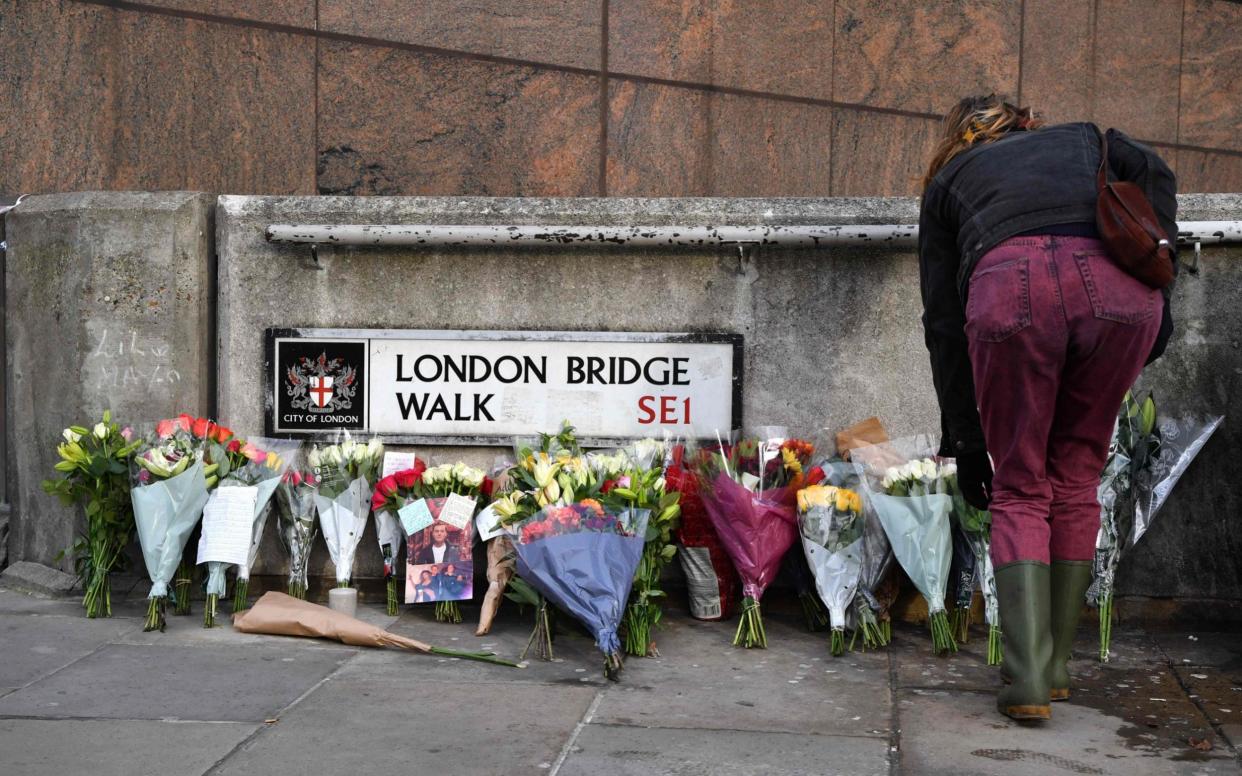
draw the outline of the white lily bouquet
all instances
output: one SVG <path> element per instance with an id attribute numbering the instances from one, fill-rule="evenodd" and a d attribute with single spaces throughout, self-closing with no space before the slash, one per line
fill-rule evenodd
<path id="1" fill-rule="evenodd" d="M 799 526 L 803 550 L 814 578 L 817 592 L 828 608 L 831 629 L 830 650 L 835 657 L 845 653 L 846 612 L 857 591 L 861 567 L 864 522 L 862 516 L 862 502 L 858 493 L 850 489 L 833 486 L 813 485 L 797 492 Z"/>
<path id="2" fill-rule="evenodd" d="M 308 456 L 308 462 L 318 481 L 315 496 L 315 503 L 322 532 L 335 568 L 336 587 L 350 588 L 355 555 L 369 516 L 372 486 L 382 468 L 383 444 L 376 437 L 366 444 L 347 438 L 338 444 L 314 447 Z"/>

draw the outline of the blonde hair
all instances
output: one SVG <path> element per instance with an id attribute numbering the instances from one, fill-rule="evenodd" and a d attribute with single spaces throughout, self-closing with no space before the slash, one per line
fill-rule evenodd
<path id="1" fill-rule="evenodd" d="M 932 156 L 929 168 L 923 180 L 923 188 L 927 187 L 938 172 L 957 156 L 973 147 L 999 140 L 1012 131 L 1033 130 L 1043 126 L 1043 121 L 1033 115 L 1030 107 L 1020 108 L 993 94 L 964 98 L 946 115 L 941 137 Z"/>

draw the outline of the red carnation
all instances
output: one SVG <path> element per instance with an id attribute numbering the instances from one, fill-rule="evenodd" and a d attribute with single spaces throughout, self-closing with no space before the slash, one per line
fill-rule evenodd
<path id="1" fill-rule="evenodd" d="M 227 452 L 232 453 L 237 453 L 241 451 L 242 447 L 242 442 L 237 439 L 233 439 L 229 441 L 226 447 Z"/>
<path id="2" fill-rule="evenodd" d="M 826 476 L 822 468 L 818 466 L 814 466 L 807 472 L 803 486 L 804 487 L 815 485 L 823 481 Z"/>

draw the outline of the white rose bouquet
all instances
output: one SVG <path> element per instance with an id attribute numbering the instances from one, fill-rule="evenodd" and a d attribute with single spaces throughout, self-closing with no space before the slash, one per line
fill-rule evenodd
<path id="1" fill-rule="evenodd" d="M 350 587 L 355 554 L 367 522 L 373 485 L 382 469 L 383 445 L 376 437 L 366 444 L 347 437 L 338 444 L 314 447 L 308 457 L 308 463 L 318 481 L 315 497 L 315 504 L 322 532 L 335 568 L 337 587 Z"/>

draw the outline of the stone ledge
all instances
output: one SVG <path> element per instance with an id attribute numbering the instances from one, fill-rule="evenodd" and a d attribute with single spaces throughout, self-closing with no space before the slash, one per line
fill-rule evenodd
<path id="1" fill-rule="evenodd" d="M 76 579 L 73 575 L 36 563 L 25 561 L 19 561 L 0 572 L 0 586 L 51 597 L 66 597 L 73 593 L 77 583 Z"/>

